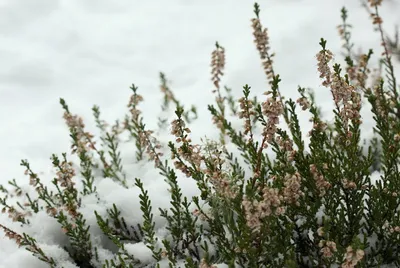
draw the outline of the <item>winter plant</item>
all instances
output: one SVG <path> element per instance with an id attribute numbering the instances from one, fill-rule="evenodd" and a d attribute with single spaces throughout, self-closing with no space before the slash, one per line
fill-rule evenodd
<path id="1" fill-rule="evenodd" d="M 208 106 L 213 122 L 221 133 L 218 140 L 205 139 L 201 144 L 192 143 L 190 125 L 197 117 L 196 107 L 187 108 L 175 97 L 164 74 L 160 74 L 163 112 L 174 107 L 174 118 L 159 118 L 160 130 L 169 131 L 174 137 L 166 146 L 158 140 L 154 132 L 146 127 L 140 108 L 143 99 L 137 86 L 131 85 L 132 94 L 128 106 L 130 113 L 110 127 L 101 119 L 99 107 L 93 106 L 94 117 L 101 136 L 97 139 L 86 130 L 82 118 L 74 114 L 64 100 L 60 100 L 71 139 L 71 154 L 52 155 L 51 160 L 55 176 L 52 180 L 42 179 L 26 159 L 21 162 L 29 179 L 30 188 L 13 180 L 8 187 L 0 186 L 2 211 L 14 220 L 14 225 L 0 225 L 4 234 L 50 267 L 331 267 L 381 267 L 400 266 L 400 216 L 399 212 L 400 174 L 400 98 L 392 60 L 395 43 L 384 35 L 379 7 L 382 1 L 369 0 L 365 4 L 379 35 L 383 50 L 381 61 L 383 68 L 382 72 L 369 66 L 374 55 L 372 50 L 362 54 L 354 52 L 347 9 L 341 9 L 342 24 L 337 27 L 343 40 L 344 64 L 335 63 L 327 41 L 321 38 L 316 58 L 322 85 L 331 92 L 334 104 L 332 118 L 322 115 L 311 90 L 299 86 L 299 99 L 285 99 L 280 90 L 280 76 L 274 68 L 274 55 L 270 48 L 268 32 L 259 19 L 259 4 L 254 5 L 255 16 L 251 21 L 254 39 L 268 83 L 268 90 L 259 101 L 253 96 L 249 85 L 243 86 L 242 95 L 237 101 L 229 88 L 221 85 L 225 64 L 225 49 L 217 43 L 211 59 L 215 104 Z M 127 173 L 120 152 L 120 143 L 132 142 L 137 168 L 151 161 L 158 171 L 160 182 L 166 181 L 171 202 L 159 208 L 154 206 L 144 181 Z M 39 240 L 30 227 L 41 222 L 56 222 L 57 229 L 44 230 L 57 244 Z M 374 138 L 362 140 L 363 121 L 360 109 L 370 109 L 374 124 Z M 178 179 L 182 174 L 197 185 L 199 194 L 192 197 L 184 196 Z M 111 200 L 100 190 L 115 184 L 126 193 L 122 209 L 119 200 Z M 300 128 L 299 117 L 308 115 L 313 127 L 308 130 Z M 243 127 L 239 129 L 233 127 L 232 120 L 241 120 Z M 133 207 L 140 207 L 140 216 L 129 212 Z M 122 139 L 123 135 L 129 136 L 129 142 Z M 68 160 L 76 155 L 78 161 Z"/>

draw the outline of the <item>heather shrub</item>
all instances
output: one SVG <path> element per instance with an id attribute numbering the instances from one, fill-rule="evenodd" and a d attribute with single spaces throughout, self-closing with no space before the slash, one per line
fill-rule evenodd
<path id="1" fill-rule="evenodd" d="M 211 57 L 211 76 L 216 102 L 208 107 L 213 123 L 220 133 L 219 140 L 203 139 L 203 143 L 195 144 L 191 138 L 190 124 L 198 119 L 196 107 L 184 104 L 176 98 L 164 74 L 160 74 L 160 88 L 164 98 L 161 110 L 175 110 L 174 118 L 159 118 L 158 131 L 169 131 L 172 136 L 167 145 L 159 140 L 155 132 L 147 128 L 139 107 L 144 99 L 136 85 L 131 86 L 132 94 L 128 104 L 129 114 L 111 126 L 102 120 L 99 106 L 93 106 L 93 114 L 100 134 L 97 138 L 86 130 L 82 118 L 72 112 L 64 99 L 60 100 L 71 139 L 71 153 L 50 156 L 55 176 L 42 178 L 26 159 L 21 162 L 29 179 L 30 188 L 14 180 L 0 187 L 2 212 L 8 214 L 14 223 L 0 226 L 4 234 L 50 267 L 345 267 L 370 267 L 399 266 L 400 219 L 398 210 L 400 183 L 399 162 L 400 138 L 400 101 L 392 58 L 398 43 L 385 37 L 379 12 L 380 1 L 369 0 L 365 5 L 380 36 L 383 49 L 381 60 L 383 69 L 370 67 L 370 61 L 375 55 L 372 50 L 360 55 L 354 51 L 346 8 L 341 9 L 342 24 L 338 26 L 343 42 L 344 64 L 335 63 L 327 41 L 320 38 L 316 61 L 322 85 L 331 92 L 334 105 L 332 117 L 322 116 L 312 90 L 298 86 L 299 99 L 285 99 L 280 90 L 280 76 L 275 70 L 267 30 L 259 19 L 260 7 L 254 4 L 255 17 L 251 21 L 254 40 L 268 84 L 264 96 L 252 96 L 250 85 L 243 85 L 242 98 L 235 99 L 230 88 L 221 84 L 225 66 L 225 49 L 217 42 Z M 369 109 L 374 124 L 374 136 L 367 140 L 361 138 L 363 127 L 362 109 Z M 183 177 L 198 187 L 194 196 L 184 196 L 179 181 Z M 135 158 L 124 162 L 121 155 L 120 146 L 130 144 Z M 138 175 L 144 168 L 158 179 L 157 186 L 143 180 Z M 308 116 L 312 124 L 311 130 L 301 128 L 299 118 Z M 32 227 L 42 225 L 47 238 L 40 237 Z M 155 203 L 151 196 L 168 195 L 168 201 L 161 198 Z M 243 126 L 238 129 L 232 125 L 239 119 Z"/>

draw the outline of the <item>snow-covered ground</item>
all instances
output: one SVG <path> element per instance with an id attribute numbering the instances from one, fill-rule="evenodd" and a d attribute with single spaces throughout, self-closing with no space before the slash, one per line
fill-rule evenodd
<path id="1" fill-rule="evenodd" d="M 34 171 L 47 173 L 51 166 L 50 155 L 69 151 L 70 137 L 62 117 L 63 112 L 59 103 L 60 96 L 65 99 L 72 112 L 82 115 L 89 130 L 96 133 L 91 109 L 94 104 L 99 105 L 104 119 L 111 123 L 124 116 L 131 92 L 129 86 L 134 83 L 145 100 L 141 107 L 148 128 L 156 129 L 162 97 L 159 88 L 159 71 L 165 73 L 177 98 L 187 106 L 194 104 L 198 107 L 199 118 L 191 127 L 194 138 L 206 136 L 218 139 L 218 134 L 211 124 L 211 118 L 206 105 L 214 102 L 210 71 L 210 55 L 217 40 L 226 50 L 226 75 L 222 83 L 232 88 L 236 96 L 240 96 L 243 85 L 250 84 L 253 93 L 259 96 L 268 89 L 257 52 L 254 45 L 250 20 L 253 16 L 253 1 L 212 0 L 190 1 L 182 0 L 156 1 L 122 0 L 116 1 L 94 0 L 1 0 L 0 8 L 0 184 L 14 178 L 21 184 L 28 184 L 28 179 L 23 174 L 24 168 L 19 165 L 21 159 L 28 159 Z M 297 98 L 297 85 L 316 89 L 317 101 L 328 116 L 332 106 L 330 92 L 321 86 L 316 67 L 315 55 L 320 49 L 318 42 L 321 37 L 328 40 L 328 46 L 336 55 L 337 60 L 342 61 L 340 54 L 341 43 L 336 27 L 340 22 L 340 8 L 345 5 L 349 11 L 349 23 L 353 24 L 353 41 L 365 51 L 371 47 L 380 54 L 379 33 L 374 33 L 368 15 L 357 0 L 266 0 L 258 2 L 261 6 L 261 21 L 269 30 L 271 47 L 276 54 L 274 70 L 282 76 L 281 90 L 284 96 Z M 0 237 L 0 267 L 43 267 L 42 263 L 33 260 L 29 252 L 16 249 L 12 242 Z M 381 10 L 385 29 L 392 34 L 395 24 L 400 24 L 400 0 L 386 0 Z M 154 198 L 154 208 L 168 201 L 168 192 L 158 191 L 149 194 Z M 158 172 L 150 169 L 129 174 L 149 181 Z M 117 191 L 106 197 L 117 199 L 130 194 Z M 146 187 L 157 191 L 157 183 L 146 182 Z M 172 138 L 167 131 L 160 139 L 166 141 Z M 192 185 L 187 181 L 186 193 L 191 194 Z M 99 191 L 108 191 L 106 182 L 99 187 Z M 0 219 L 0 224 L 7 220 L 4 214 Z M 129 157 L 129 147 L 124 150 Z M 307 126 L 307 118 L 302 121 Z"/>

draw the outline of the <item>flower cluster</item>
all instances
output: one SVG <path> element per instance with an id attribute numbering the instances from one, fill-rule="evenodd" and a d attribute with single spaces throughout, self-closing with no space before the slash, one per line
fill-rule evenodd
<path id="1" fill-rule="evenodd" d="M 303 111 L 304 111 L 310 108 L 311 106 L 310 102 L 309 101 L 306 97 L 301 97 L 299 98 L 298 98 L 296 102 L 299 103 L 299 104 L 301 107 Z"/>
<path id="2" fill-rule="evenodd" d="M 335 242 L 331 241 L 321 240 L 318 245 L 321 249 L 320 251 L 323 255 L 323 257 L 327 258 L 331 258 L 336 251 L 337 251 L 336 244 Z"/>
<path id="3" fill-rule="evenodd" d="M 294 173 L 296 174 L 287 174 L 284 178 L 284 187 L 285 185 L 283 192 L 284 201 L 288 204 L 295 204 L 296 206 L 300 206 L 299 199 L 301 197 L 305 195 L 302 191 L 301 188 L 301 182 L 302 178 L 298 172 Z"/>
<path id="4" fill-rule="evenodd" d="M 222 151 L 214 150 L 211 155 L 204 160 L 207 164 L 207 168 L 203 170 L 204 175 L 205 173 L 214 187 L 218 195 L 226 199 L 231 199 L 235 198 L 238 192 L 238 187 L 232 184 L 227 173 L 223 168 L 225 161 L 221 156 Z"/>
<path id="5" fill-rule="evenodd" d="M 212 52 L 211 65 L 212 69 L 211 74 L 212 72 L 212 80 L 214 85 L 217 89 L 221 88 L 219 83 L 221 79 L 221 76 L 223 76 L 223 71 L 225 67 L 225 49 L 217 43 L 216 45 L 216 49 Z"/>
<path id="6" fill-rule="evenodd" d="M 262 194 L 260 201 L 256 200 L 250 200 L 245 196 L 242 202 L 247 224 L 249 228 L 256 232 L 259 231 L 262 225 L 262 220 L 270 215 L 274 215 L 278 216 L 283 214 L 286 210 L 285 206 L 282 204 L 284 200 L 284 196 L 279 194 L 279 189 L 275 188 L 271 188 L 266 186 L 259 190 Z"/>
<path id="7" fill-rule="evenodd" d="M 345 261 L 342 265 L 341 267 L 344 268 L 351 268 L 355 267 L 360 260 L 362 260 L 365 254 L 363 250 L 359 249 L 355 250 L 351 247 L 353 246 L 350 246 L 346 248 Z"/>
<path id="8" fill-rule="evenodd" d="M 31 215 L 31 212 L 27 211 L 28 212 L 22 212 L 17 210 L 14 206 L 7 205 L 3 207 L 1 211 L 2 213 L 6 213 L 7 212 L 9 218 L 11 218 L 13 222 L 19 221 L 20 222 L 24 222 L 26 221 L 26 217 Z"/>
<path id="9" fill-rule="evenodd" d="M 139 137 L 138 139 L 141 144 L 145 149 L 146 152 L 149 157 L 149 161 L 150 160 L 155 162 L 155 167 L 158 167 L 161 163 L 160 157 L 163 156 L 163 153 L 159 151 L 162 147 L 159 141 L 153 136 L 151 135 L 155 132 L 151 130 L 143 130 L 139 132 Z"/>
<path id="10" fill-rule="evenodd" d="M 280 136 L 279 135 L 276 139 L 276 141 L 282 151 L 285 155 L 288 162 L 293 162 L 297 152 L 293 147 L 293 141 L 288 138 L 283 138 Z"/>
<path id="11" fill-rule="evenodd" d="M 174 162 L 175 167 L 183 172 L 188 177 L 190 177 L 192 173 L 187 165 L 182 161 L 184 160 L 190 163 L 195 170 L 199 171 L 201 167 L 201 164 L 204 158 L 201 153 L 201 149 L 200 145 L 193 145 L 190 138 L 188 136 L 192 131 L 188 128 L 187 128 L 185 123 L 182 118 L 178 117 L 180 118 L 173 120 L 171 124 L 172 126 L 171 130 L 171 134 L 176 137 L 176 142 L 182 145 L 177 149 L 176 154 L 172 153 L 172 160 L 179 156 L 179 159 Z"/>
<path id="12" fill-rule="evenodd" d="M 93 141 L 92 140 L 93 136 L 90 132 L 85 132 L 84 129 L 85 126 L 81 117 L 72 114 L 66 111 L 63 116 L 65 120 L 68 127 L 72 129 L 76 135 L 77 140 L 75 145 L 74 143 L 72 146 L 72 153 L 77 153 L 79 154 L 83 152 L 87 152 L 91 149 L 94 149 L 95 142 Z"/>
<path id="13" fill-rule="evenodd" d="M 322 49 L 316 56 L 318 62 L 317 67 L 318 65 L 318 70 L 320 74 L 320 78 L 321 78 L 325 79 L 322 84 L 322 85 L 327 86 L 331 84 L 331 71 L 329 66 L 329 62 L 333 59 L 333 54 L 330 50 Z"/>
<path id="14" fill-rule="evenodd" d="M 262 110 L 263 114 L 267 117 L 267 123 L 263 130 L 263 136 L 267 139 L 265 140 L 270 143 L 275 140 L 275 135 L 277 130 L 277 126 L 279 123 L 279 116 L 282 115 L 283 111 L 283 107 L 282 102 L 277 98 L 279 97 L 269 96 L 266 101 L 262 103 Z M 263 93 L 268 96 L 272 94 L 272 92 Z M 264 143 L 265 148 L 268 145 Z"/>
<path id="15" fill-rule="evenodd" d="M 141 95 L 137 94 L 133 94 L 132 96 L 131 94 L 130 100 L 128 104 L 129 110 L 133 120 L 138 123 L 139 123 L 139 117 L 141 113 L 141 112 L 137 107 L 139 103 L 143 101 L 143 97 Z"/>
<path id="16" fill-rule="evenodd" d="M 357 92 L 355 88 L 347 83 L 344 79 L 337 74 L 334 74 L 332 81 L 331 88 L 335 104 L 339 107 L 340 101 L 343 107 L 340 111 L 340 115 L 344 123 L 345 130 L 347 127 L 347 122 L 350 121 L 354 122 L 356 124 L 361 124 L 361 118 L 360 114 L 361 104 L 361 97 L 359 92 Z"/>
<path id="17" fill-rule="evenodd" d="M 22 246 L 24 239 L 22 236 L 8 228 L 0 224 L 0 228 L 3 229 L 4 232 L 6 237 L 8 237 L 8 238 L 16 241 L 16 243 L 18 246 Z"/>
<path id="18" fill-rule="evenodd" d="M 325 43 L 323 39 L 320 44 L 324 47 L 317 55 L 318 65 L 318 70 L 320 73 L 320 78 L 324 78 L 323 85 L 327 87 L 330 87 L 334 102 L 341 118 L 346 132 L 348 128 L 348 123 L 350 120 L 354 124 L 360 125 L 361 123 L 360 108 L 361 110 L 361 96 L 354 86 L 350 85 L 346 79 L 340 76 L 340 69 L 338 65 L 333 66 L 336 72 L 332 73 L 328 64 L 333 57 L 330 51 L 325 49 Z M 353 135 L 350 132 L 349 135 Z"/>
<path id="19" fill-rule="evenodd" d="M 310 167 L 310 171 L 315 181 L 316 185 L 317 188 L 321 197 L 325 195 L 327 190 L 327 189 L 331 188 L 331 184 L 327 181 L 326 181 L 324 177 L 318 170 L 316 165 L 315 164 L 311 164 Z"/>
<path id="20" fill-rule="evenodd" d="M 259 51 L 260 57 L 262 61 L 263 68 L 269 82 L 271 83 L 271 81 L 274 75 L 273 66 L 273 62 L 272 58 L 274 57 L 274 54 L 270 54 L 269 51 L 270 50 L 269 43 L 269 39 L 268 32 L 267 28 L 263 28 L 263 27 L 259 18 L 253 18 L 251 21 L 253 30 L 254 42 L 256 45 L 257 50 Z"/>
<path id="21" fill-rule="evenodd" d="M 239 100 L 240 107 L 241 111 L 237 114 L 240 119 L 245 118 L 244 129 L 244 134 L 246 135 L 251 132 L 251 118 L 255 116 L 256 116 L 257 113 L 253 110 L 253 105 L 252 101 L 244 97 L 241 97 Z"/>

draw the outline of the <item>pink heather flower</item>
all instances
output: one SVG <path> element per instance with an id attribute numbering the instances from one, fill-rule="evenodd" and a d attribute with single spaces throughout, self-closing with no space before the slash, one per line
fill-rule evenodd
<path id="1" fill-rule="evenodd" d="M 381 5 L 383 1 L 384 0 L 368 0 L 369 3 L 371 7 L 376 7 Z"/>
<path id="2" fill-rule="evenodd" d="M 277 130 L 277 124 L 279 124 L 279 116 L 284 113 L 283 112 L 283 107 L 282 102 L 273 97 L 268 97 L 266 101 L 262 103 L 262 110 L 263 114 L 267 117 L 267 124 L 264 128 L 263 132 L 263 136 L 266 137 L 267 142 L 272 142 L 275 138 L 275 134 Z M 272 93 L 270 92 L 266 92 L 265 95 L 269 95 Z"/>
<path id="3" fill-rule="evenodd" d="M 301 196 L 304 196 L 304 194 L 301 190 L 301 177 L 300 175 L 297 171 L 295 174 L 291 175 L 292 174 L 287 174 L 284 179 L 284 184 L 285 186 L 283 192 L 284 200 L 289 204 L 295 204 L 300 207 L 300 204 L 298 200 Z"/>
<path id="4" fill-rule="evenodd" d="M 299 103 L 299 104 L 301 107 L 303 111 L 308 109 L 312 106 L 311 105 L 307 98 L 303 97 L 300 98 L 296 100 L 298 101 L 295 102 Z"/>
<path id="5" fill-rule="evenodd" d="M 326 86 L 330 85 L 331 81 L 331 73 L 330 68 L 328 64 L 333 58 L 333 53 L 329 50 L 322 50 L 315 56 L 317 57 L 318 65 L 318 70 L 320 74 L 320 78 L 324 78 L 323 85 Z"/>
<path id="6" fill-rule="evenodd" d="M 225 65 L 225 49 L 217 44 L 217 47 L 212 53 L 211 65 L 212 69 L 211 73 L 212 75 L 212 80 L 216 88 L 219 89 L 220 87 L 219 83 L 223 74 L 223 72 Z"/>
<path id="7" fill-rule="evenodd" d="M 350 245 L 349 247 L 346 248 L 345 261 L 341 266 L 342 268 L 355 267 L 360 260 L 364 257 L 364 251 L 360 249 L 357 249 L 355 253 L 353 249 Z"/>
<path id="8" fill-rule="evenodd" d="M 310 167 L 310 172 L 311 172 L 313 177 L 316 182 L 316 186 L 320 193 L 320 195 L 321 197 L 325 195 L 327 188 L 328 190 L 331 186 L 331 184 L 327 181 L 325 179 L 323 175 L 318 171 L 316 166 L 313 164 L 311 164 Z"/>

